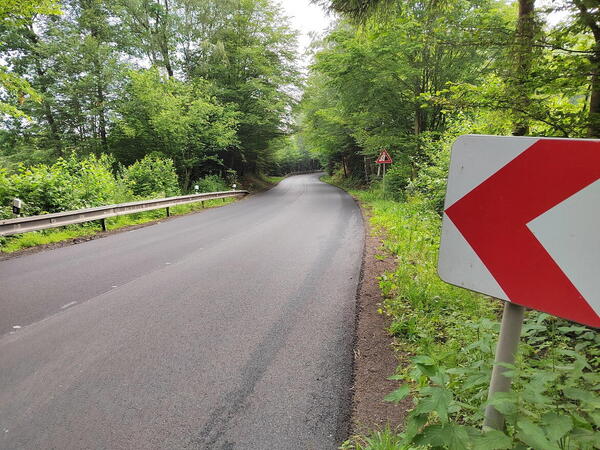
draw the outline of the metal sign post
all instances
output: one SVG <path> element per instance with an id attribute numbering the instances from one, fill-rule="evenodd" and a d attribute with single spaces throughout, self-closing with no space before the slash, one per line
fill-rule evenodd
<path id="1" fill-rule="evenodd" d="M 385 183 L 386 165 L 393 163 L 392 159 L 389 154 L 386 150 L 382 150 L 377 160 L 376 159 L 376 164 L 383 165 L 383 176 L 382 180 L 383 196 L 385 199 Z"/>
<path id="2" fill-rule="evenodd" d="M 511 378 L 504 376 L 504 372 L 509 369 L 500 365 L 501 363 L 508 364 L 514 364 L 519 343 L 524 316 L 525 308 L 521 306 L 507 301 L 504 306 L 499 339 L 496 350 L 495 364 L 493 368 L 488 397 L 488 401 L 493 398 L 494 394 L 498 392 L 510 392 Z M 484 423 L 483 425 L 484 429 L 490 428 L 501 430 L 504 428 L 504 418 L 502 414 L 495 409 L 492 405 L 487 405 L 485 412 Z"/>

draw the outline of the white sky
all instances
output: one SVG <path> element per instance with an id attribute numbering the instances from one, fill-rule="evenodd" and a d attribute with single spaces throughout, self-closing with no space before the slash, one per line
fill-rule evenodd
<path id="1" fill-rule="evenodd" d="M 277 2 L 281 5 L 285 13 L 290 19 L 291 26 L 300 32 L 299 37 L 299 52 L 302 56 L 312 41 L 311 34 L 316 33 L 323 33 L 329 26 L 333 22 L 334 18 L 326 13 L 324 9 L 310 2 L 310 0 L 278 0 Z M 307 57 L 302 57 L 301 62 L 305 69 L 309 62 Z"/>

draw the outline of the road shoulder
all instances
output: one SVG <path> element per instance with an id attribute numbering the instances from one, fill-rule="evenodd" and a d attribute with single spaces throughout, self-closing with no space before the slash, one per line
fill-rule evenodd
<path id="1" fill-rule="evenodd" d="M 379 284 L 379 279 L 384 273 L 393 271 L 396 264 L 394 257 L 382 248 L 383 231 L 374 229 L 370 222 L 370 210 L 357 201 L 360 205 L 365 226 L 365 244 L 360 282 L 357 294 L 356 335 L 354 354 L 354 375 L 351 426 L 351 434 L 369 434 L 374 431 L 386 428 L 397 429 L 402 425 L 410 404 L 409 398 L 397 405 L 383 401 L 384 397 L 399 386 L 399 382 L 386 379 L 393 374 L 400 362 L 392 348 L 392 338 L 387 331 L 391 320 L 379 311 L 383 298 Z"/>

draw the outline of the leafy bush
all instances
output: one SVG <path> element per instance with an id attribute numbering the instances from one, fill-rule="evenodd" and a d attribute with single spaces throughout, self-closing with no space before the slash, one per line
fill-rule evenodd
<path id="1" fill-rule="evenodd" d="M 431 205 L 432 209 L 441 215 L 443 211 L 446 189 L 446 185 L 450 160 L 450 152 L 451 142 L 455 139 L 455 135 L 449 134 L 445 141 L 425 142 L 424 147 L 424 151 L 427 156 L 428 162 L 420 165 L 417 176 L 411 181 L 407 187 L 408 193 L 419 193 L 423 195 Z"/>
<path id="2" fill-rule="evenodd" d="M 141 197 L 174 196 L 179 194 L 179 189 L 178 180 L 174 165 L 172 160 L 155 154 L 150 154 L 132 164 L 124 171 L 123 178 L 124 184 L 135 195 Z"/>
<path id="3" fill-rule="evenodd" d="M 386 169 L 385 182 L 386 196 L 395 200 L 403 200 L 404 198 L 405 190 L 410 181 L 411 171 L 409 164 L 401 163 L 393 164 L 387 171 Z"/>
<path id="4" fill-rule="evenodd" d="M 192 186 L 199 186 L 198 192 L 215 192 L 226 191 L 231 189 L 224 180 L 217 175 L 208 175 L 194 182 Z"/>
<path id="5" fill-rule="evenodd" d="M 111 171 L 112 159 L 107 156 L 96 157 L 92 155 L 80 160 L 74 154 L 67 158 L 60 158 L 57 162 L 50 166 L 42 164 L 27 168 L 21 166 L 16 174 L 9 175 L 5 172 L 0 172 L 0 202 L 4 205 L 10 204 L 12 197 L 18 197 L 24 201 L 23 214 L 28 215 L 57 212 L 109 204 L 117 188 L 117 183 Z"/>

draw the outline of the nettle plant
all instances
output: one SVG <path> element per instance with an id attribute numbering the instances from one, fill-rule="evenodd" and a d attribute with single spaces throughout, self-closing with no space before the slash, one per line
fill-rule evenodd
<path id="1" fill-rule="evenodd" d="M 508 369 L 504 374 L 512 379 L 512 392 L 496 394 L 488 403 L 487 392 L 493 361 L 493 347 L 499 323 L 485 319 L 465 325 L 479 330 L 479 340 L 464 348 L 463 357 L 455 367 L 445 367 L 443 358 L 424 355 L 415 356 L 410 367 L 390 379 L 406 381 L 401 387 L 387 396 L 385 400 L 397 403 L 409 395 L 413 398 L 414 406 L 408 417 L 405 430 L 400 436 L 399 447 L 406 448 L 424 447 L 458 449 L 542 449 L 546 450 L 591 449 L 600 448 L 600 398 L 597 393 L 600 386 L 600 376 L 597 371 L 600 354 L 600 335 L 586 326 L 575 325 L 542 313 L 533 312 L 524 325 L 520 355 L 516 365 L 503 365 Z M 506 426 L 504 431 L 480 429 L 486 404 L 491 404 L 505 416 Z"/>

